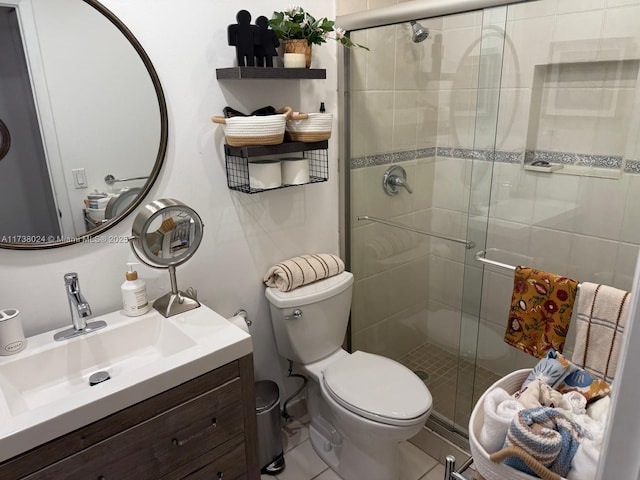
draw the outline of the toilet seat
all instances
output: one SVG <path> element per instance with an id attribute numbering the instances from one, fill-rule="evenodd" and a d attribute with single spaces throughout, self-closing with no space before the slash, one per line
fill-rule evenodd
<path id="1" fill-rule="evenodd" d="M 405 426 L 414 424 L 430 412 L 432 405 L 432 397 L 424 383 L 411 371 L 397 362 L 381 356 L 359 351 L 357 351 L 331 363 L 323 372 L 323 383 L 332 399 L 346 409 L 365 418 L 389 425 Z"/>

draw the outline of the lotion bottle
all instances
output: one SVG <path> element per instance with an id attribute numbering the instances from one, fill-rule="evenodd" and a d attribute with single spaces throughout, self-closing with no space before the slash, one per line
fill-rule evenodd
<path id="1" fill-rule="evenodd" d="M 144 314 L 149 310 L 150 306 L 147 298 L 146 285 L 144 281 L 138 278 L 137 272 L 133 269 L 134 263 L 127 263 L 129 270 L 125 273 L 126 281 L 122 284 L 121 289 L 122 294 L 124 311 L 127 316 L 138 316 Z"/>

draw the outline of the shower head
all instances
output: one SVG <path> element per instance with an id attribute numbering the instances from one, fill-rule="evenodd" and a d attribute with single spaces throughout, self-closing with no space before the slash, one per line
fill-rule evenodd
<path id="1" fill-rule="evenodd" d="M 429 35 L 429 30 L 417 22 L 412 20 L 410 23 L 412 30 L 412 39 L 414 43 L 419 43 L 427 39 Z"/>

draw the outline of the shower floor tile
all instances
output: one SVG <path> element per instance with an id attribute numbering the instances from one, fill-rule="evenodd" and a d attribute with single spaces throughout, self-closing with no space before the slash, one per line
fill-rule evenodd
<path id="1" fill-rule="evenodd" d="M 472 409 L 478 399 L 488 387 L 502 376 L 481 367 L 476 366 L 471 362 L 463 359 L 431 343 L 425 343 L 399 359 L 399 362 L 418 374 L 425 381 L 432 395 L 434 411 L 463 428 L 467 428 Z M 422 377 L 427 376 L 426 380 Z"/>

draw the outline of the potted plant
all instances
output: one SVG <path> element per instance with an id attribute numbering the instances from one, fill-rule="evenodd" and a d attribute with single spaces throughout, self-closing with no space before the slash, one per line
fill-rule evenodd
<path id="1" fill-rule="evenodd" d="M 312 44 L 320 45 L 330 39 L 337 41 L 346 47 L 357 47 L 367 49 L 365 46 L 352 42 L 343 29 L 335 26 L 335 22 L 325 17 L 317 19 L 299 6 L 291 6 L 285 11 L 274 11 L 272 17 L 269 21 L 269 26 L 283 42 L 285 53 L 305 53 L 307 69 L 311 63 L 311 48 Z"/>

